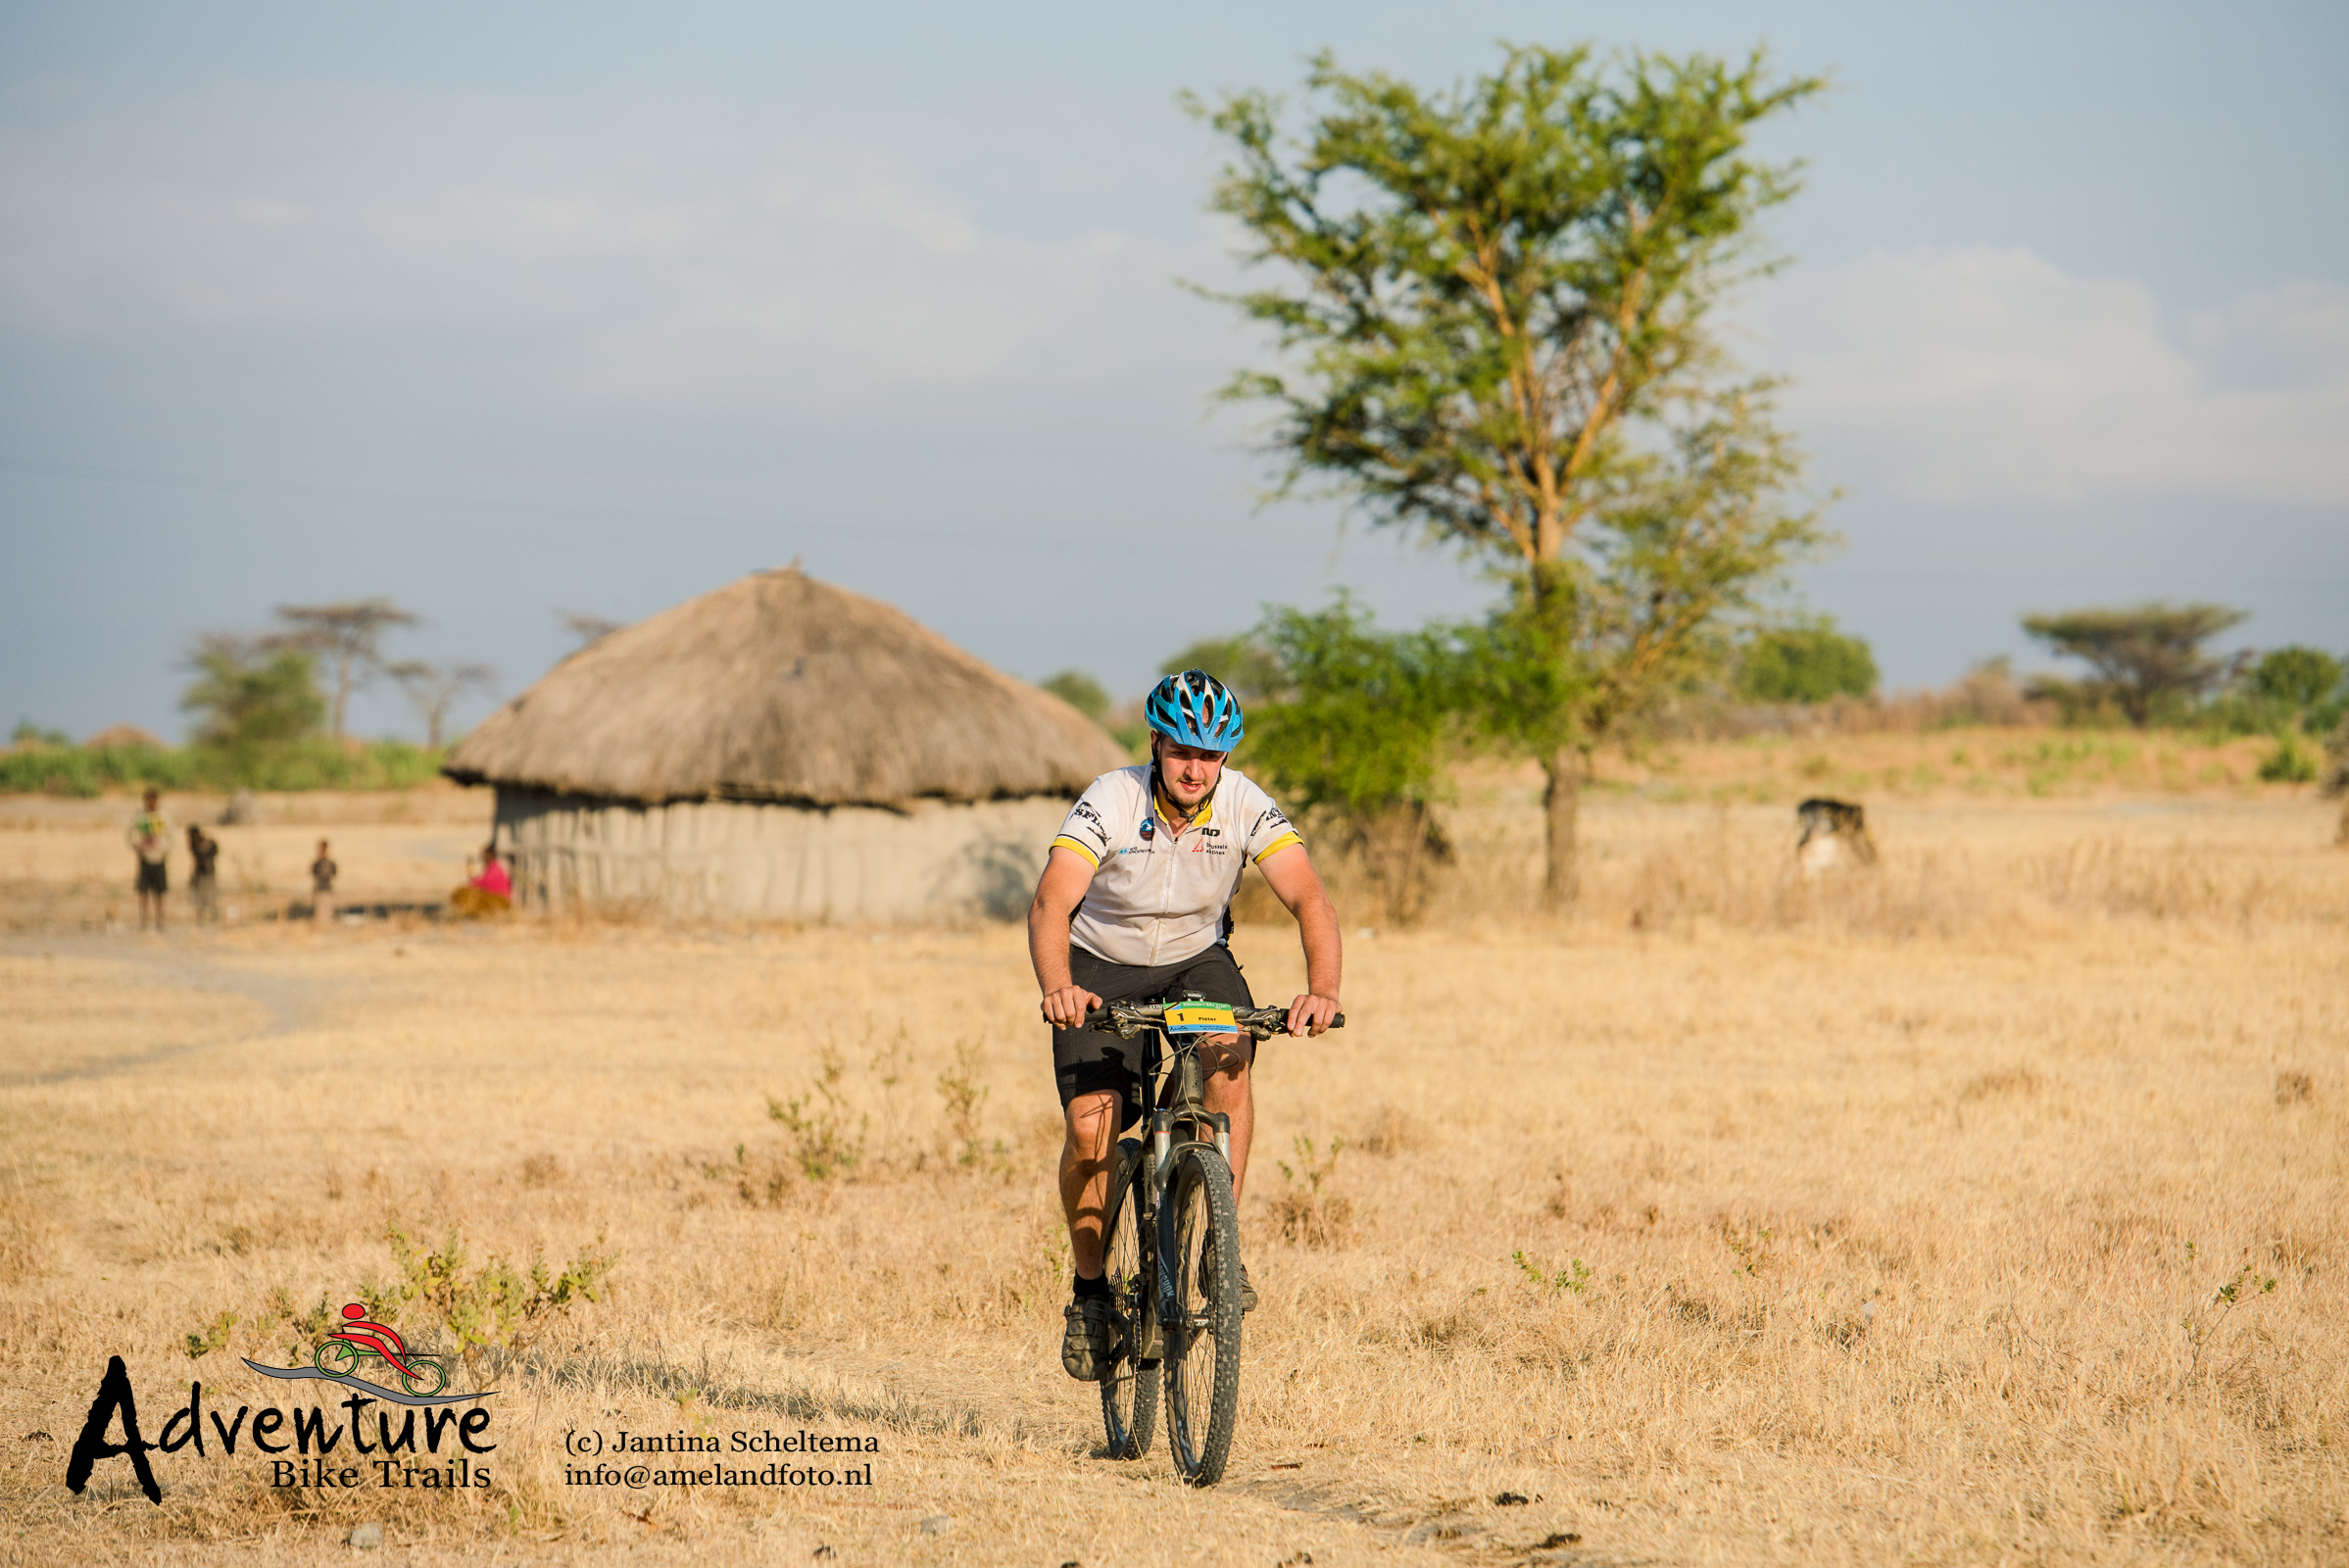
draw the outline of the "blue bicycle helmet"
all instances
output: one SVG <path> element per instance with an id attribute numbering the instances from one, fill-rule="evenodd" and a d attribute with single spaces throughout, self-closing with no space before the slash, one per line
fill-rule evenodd
<path id="1" fill-rule="evenodd" d="M 1144 706 L 1148 727 L 1178 744 L 1217 752 L 1229 752 L 1245 734 L 1243 711 L 1238 701 L 1222 683 L 1202 670 L 1194 668 L 1165 676 L 1152 691 Z"/>

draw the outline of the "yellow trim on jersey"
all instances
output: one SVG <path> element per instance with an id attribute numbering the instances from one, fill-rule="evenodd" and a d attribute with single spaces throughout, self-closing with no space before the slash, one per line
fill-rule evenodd
<path id="1" fill-rule="evenodd" d="M 1100 858 L 1090 847 L 1067 835 L 1060 835 L 1055 837 L 1050 848 L 1067 847 L 1082 855 L 1097 871 L 1101 863 Z"/>
<path id="2" fill-rule="evenodd" d="M 1285 833 L 1253 858 L 1254 863 L 1259 865 L 1272 855 L 1290 846 L 1302 846 L 1301 836 L 1294 831 Z"/>
<path id="3" fill-rule="evenodd" d="M 1153 784 L 1151 792 L 1155 813 L 1161 820 L 1168 820 L 1173 814 L 1179 814 L 1180 808 L 1162 793 Z M 1192 828 L 1204 824 L 1211 819 L 1213 791 L 1201 802 L 1197 815 L 1190 818 L 1183 830 L 1187 832 Z"/>

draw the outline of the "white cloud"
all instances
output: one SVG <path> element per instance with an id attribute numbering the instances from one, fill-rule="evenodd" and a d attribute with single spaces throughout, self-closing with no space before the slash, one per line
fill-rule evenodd
<path id="1" fill-rule="evenodd" d="M 1759 299 L 1755 318 L 1770 345 L 1763 359 L 1794 379 L 1784 400 L 1790 422 L 1816 443 L 1884 470 L 1909 494 L 1939 500 L 2014 495 L 2065 498 L 2178 490 L 2319 502 L 2349 501 L 2349 284 L 2312 281 L 2245 297 L 2172 325 L 2149 289 L 2134 280 L 2074 277 L 2024 250 L 1977 249 L 1867 254 L 1843 266 L 1792 270 Z"/>
<path id="2" fill-rule="evenodd" d="M 42 332 L 421 330 L 573 396 L 701 407 L 808 407 L 917 386 L 1075 382 L 1202 353 L 1217 324 L 1170 279 L 1218 267 L 1195 191 L 1176 195 L 1186 221 L 1155 233 L 1067 222 L 1066 212 L 1116 207 L 1097 199 L 1126 151 L 1133 180 L 1163 178 L 1166 159 L 1121 103 L 1072 90 L 1005 117 L 948 109 L 853 124 L 818 105 L 775 111 L 704 96 L 599 102 L 302 89 L 184 98 L 122 114 L 18 122 L 0 140 L 0 324 Z M 1084 187 L 1093 200 L 1051 205 L 1057 188 Z"/>

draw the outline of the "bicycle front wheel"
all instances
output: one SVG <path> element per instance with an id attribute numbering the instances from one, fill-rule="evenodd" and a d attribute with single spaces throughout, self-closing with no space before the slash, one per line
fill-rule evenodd
<path id="1" fill-rule="evenodd" d="M 1105 1219 L 1106 1280 L 1115 1309 L 1117 1341 L 1113 1360 L 1100 1383 L 1108 1456 L 1115 1459 L 1134 1459 L 1146 1452 L 1152 1438 L 1158 1399 L 1158 1346 L 1152 1306 L 1154 1247 L 1145 1247 L 1143 1201 L 1148 1175 L 1143 1144 L 1129 1138 L 1118 1145 Z"/>
<path id="2" fill-rule="evenodd" d="M 1237 1214 L 1228 1167 L 1212 1146 L 1194 1142 L 1176 1150 L 1160 1231 L 1176 1284 L 1175 1319 L 1162 1325 L 1164 1379 L 1170 1447 L 1179 1474 L 1191 1486 L 1213 1486 L 1223 1475 L 1236 1424 L 1241 1357 L 1242 1318 Z"/>
<path id="3" fill-rule="evenodd" d="M 412 1355 L 407 1358 L 415 1373 L 401 1373 L 398 1378 L 402 1388 L 412 1396 L 426 1396 L 438 1395 L 448 1386 L 448 1368 L 445 1361 L 436 1357 Z"/>

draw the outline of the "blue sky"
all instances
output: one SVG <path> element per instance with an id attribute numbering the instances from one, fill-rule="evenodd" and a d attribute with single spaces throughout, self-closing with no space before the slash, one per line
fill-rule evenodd
<path id="1" fill-rule="evenodd" d="M 1784 70 L 1833 73 L 1835 91 L 1770 131 L 1770 152 L 1808 161 L 1808 187 L 1769 230 L 1793 266 L 1738 302 L 1731 327 L 1746 362 L 1791 377 L 1784 402 L 1847 547 L 1801 576 L 1803 599 L 1871 638 L 1893 684 L 1941 684 L 1986 654 L 2023 655 L 2019 612 L 2156 596 L 2216 599 L 2254 611 L 2243 641 L 2349 647 L 2349 12 L 2337 7 L 1209 5 L 1150 16 L 1093 8 L 409 5 L 13 5 L 0 15 L 0 708 L 81 734 L 123 718 L 177 736 L 178 658 L 199 631 L 262 626 L 274 603 L 390 593 L 429 617 L 396 652 L 496 664 L 511 695 L 568 648 L 557 606 L 626 620 L 794 557 L 817 575 L 897 604 L 996 663 L 1031 677 L 1075 664 L 1128 693 L 1180 644 L 1348 584 L 1396 623 L 1475 609 L 1489 591 L 1470 571 L 1309 504 L 1256 509 L 1248 417 L 1208 412 L 1207 391 L 1256 352 L 1245 332 L 1173 280 L 1232 281 L 1228 237 L 1199 207 L 1218 152 L 1172 105 L 1177 89 L 1294 84 L 1313 49 L 1435 83 L 1489 66 L 1497 39 L 1771 52 Z M 371 691 L 355 708 L 362 731 L 418 733 L 396 692 Z"/>

